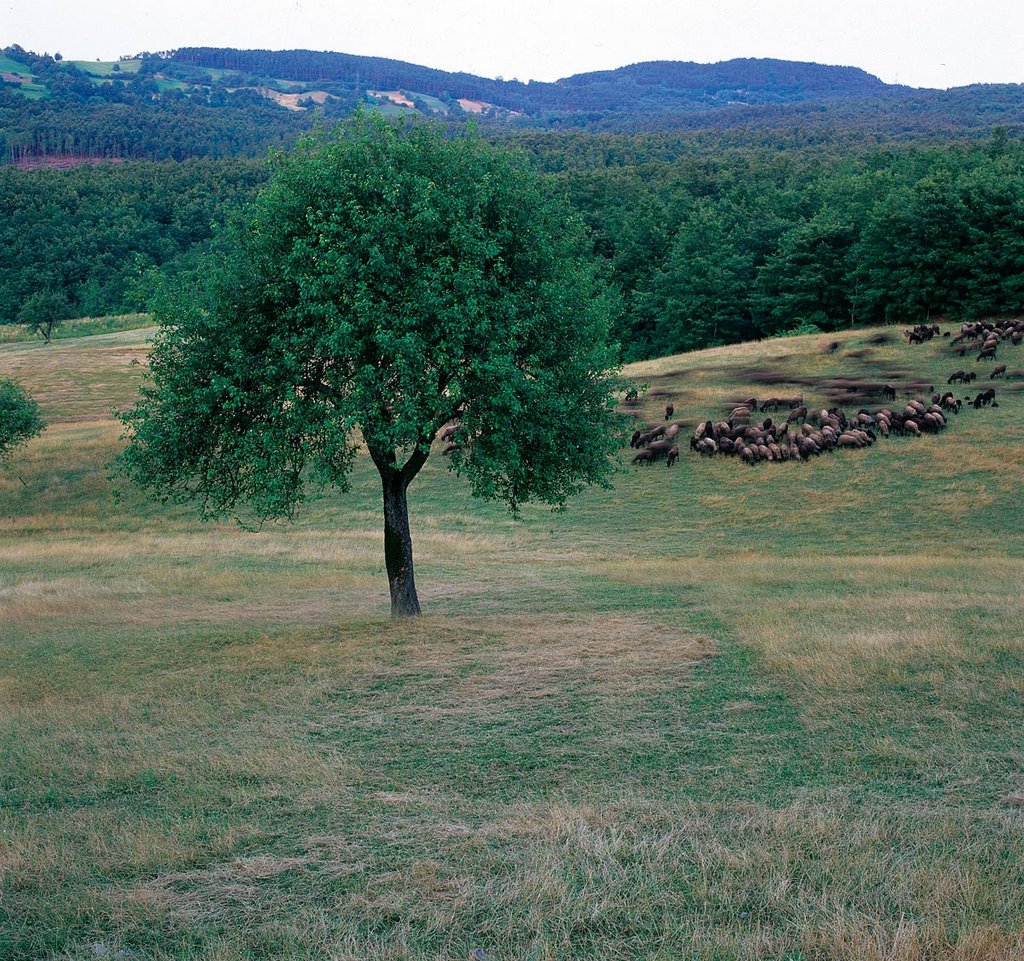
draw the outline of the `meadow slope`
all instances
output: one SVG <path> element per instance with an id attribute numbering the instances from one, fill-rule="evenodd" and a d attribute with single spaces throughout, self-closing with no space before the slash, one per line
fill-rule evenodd
<path id="1" fill-rule="evenodd" d="M 110 409 L 132 403 L 147 331 L 126 331 L 54 342 L 0 344 L 0 377 L 17 377 L 40 402 L 51 426 L 0 473 L 0 959 L 87 958 L 228 959 L 497 959 L 1024 959 L 1024 531 L 1022 505 L 1024 394 L 998 384 L 1000 407 L 960 413 L 941 437 L 884 439 L 871 449 L 753 468 L 722 458 L 623 470 L 612 491 L 589 491 L 561 514 L 531 507 L 516 521 L 495 506 L 475 502 L 435 455 L 409 494 L 424 618 L 390 623 L 376 476 L 362 457 L 350 492 L 310 503 L 297 522 L 251 534 L 125 493 L 116 502 L 107 470 L 120 434 Z M 823 404 L 828 378 L 846 376 L 928 387 L 975 360 L 952 355 L 947 341 L 870 343 L 877 330 L 758 342 L 639 364 L 628 373 L 651 384 L 637 411 L 657 422 L 668 398 L 690 424 L 744 396 L 797 392 Z M 1004 347 L 1000 360 L 1024 367 L 1024 348 Z"/>

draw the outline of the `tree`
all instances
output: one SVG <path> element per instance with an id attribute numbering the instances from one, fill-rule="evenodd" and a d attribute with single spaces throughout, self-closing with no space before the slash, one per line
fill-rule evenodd
<path id="1" fill-rule="evenodd" d="M 749 300 L 755 269 L 750 246 L 738 242 L 735 213 L 727 205 L 698 200 L 676 233 L 664 265 L 650 277 L 637 296 L 638 314 L 649 319 L 651 345 L 657 353 L 668 354 L 738 341 L 753 334 Z"/>
<path id="2" fill-rule="evenodd" d="M 18 322 L 28 328 L 31 333 L 39 333 L 44 339 L 45 344 L 49 344 L 55 330 L 59 324 L 70 316 L 71 312 L 68 298 L 62 290 L 45 289 L 37 291 L 29 296 L 23 303 L 17 315 Z"/>
<path id="3" fill-rule="evenodd" d="M 8 459 L 13 449 L 41 433 L 45 426 L 36 403 L 17 383 L 6 380 L 0 380 L 0 466 Z"/>
<path id="4" fill-rule="evenodd" d="M 233 514 L 250 522 L 291 516 L 310 488 L 345 488 L 360 436 L 381 477 L 385 552 L 393 617 L 419 614 L 406 495 L 443 424 L 456 420 L 451 468 L 468 479 L 474 495 L 503 500 L 512 511 L 531 498 L 557 506 L 589 483 L 608 483 L 622 428 L 612 397 L 618 382 L 607 334 L 617 303 L 600 285 L 582 226 L 523 161 L 486 144 L 476 133 L 450 139 L 435 125 L 401 126 L 362 116 L 333 136 L 317 134 L 283 157 L 243 228 L 238 228 L 192 284 L 171 289 L 154 310 L 162 326 L 150 357 L 151 378 L 137 405 L 123 416 L 129 441 L 120 461 L 129 477 L 167 501 L 196 501 L 204 518 Z"/>
<path id="5" fill-rule="evenodd" d="M 856 239 L 855 228 L 827 208 L 807 221 L 795 225 L 781 237 L 777 249 L 766 261 L 758 272 L 757 305 L 763 318 L 760 324 L 763 334 L 777 334 L 800 324 L 812 324 L 824 330 L 834 329 L 845 319 L 852 325 L 855 317 L 855 292 L 849 277 L 851 273 L 851 251 Z"/>

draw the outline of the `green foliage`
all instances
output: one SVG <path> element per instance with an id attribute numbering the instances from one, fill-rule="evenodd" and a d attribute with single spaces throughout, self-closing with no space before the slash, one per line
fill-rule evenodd
<path id="1" fill-rule="evenodd" d="M 13 449 L 41 433 L 45 426 L 36 403 L 19 385 L 12 381 L 0 379 L 0 464 L 4 463 L 10 456 Z"/>
<path id="2" fill-rule="evenodd" d="M 779 335 L 789 337 L 794 336 L 811 335 L 821 333 L 821 328 L 814 324 L 805 321 L 783 332 Z"/>
<path id="3" fill-rule="evenodd" d="M 100 315 L 126 312 L 138 305 L 134 297 L 139 268 L 154 267 L 172 275 L 194 267 L 197 256 L 210 241 L 214 226 L 254 195 L 266 174 L 261 165 L 248 161 L 194 161 L 179 163 L 109 165 L 62 170 L 24 171 L 0 167 L 0 205 L 6 214 L 0 220 L 0 244 L 6 253 L 0 262 L 0 323 L 14 323 L 27 300 L 40 290 L 62 290 L 68 298 L 71 315 Z"/>
<path id="4" fill-rule="evenodd" d="M 44 289 L 32 293 L 21 306 L 17 314 L 18 323 L 26 327 L 30 332 L 39 334 L 48 345 L 57 326 L 71 316 L 70 304 L 63 290 Z"/>
<path id="5" fill-rule="evenodd" d="M 630 360 L 777 334 L 805 324 L 832 331 L 853 324 L 923 320 L 936 314 L 965 319 L 1024 310 L 1024 149 L 997 136 L 996 146 L 860 150 L 800 147 L 769 150 L 753 144 L 725 149 L 721 143 L 689 144 L 665 138 L 564 138 L 559 146 L 530 141 L 540 163 L 563 172 L 575 203 L 594 229 L 594 253 L 607 263 L 610 280 L 621 289 L 627 310 L 619 334 Z M 644 212 L 631 219 L 629 208 Z"/>
<path id="6" fill-rule="evenodd" d="M 131 439 L 121 463 L 131 478 L 165 498 L 198 501 L 205 517 L 245 509 L 252 520 L 289 515 L 304 498 L 307 483 L 345 488 L 359 431 L 380 467 L 382 459 L 414 476 L 441 425 L 463 412 L 451 466 L 470 480 L 475 495 L 504 500 L 512 510 L 531 498 L 557 505 L 589 483 L 606 481 L 619 436 L 611 396 L 617 385 L 607 333 L 617 303 L 603 292 L 587 257 L 583 228 L 521 160 L 490 147 L 477 134 L 448 139 L 437 126 L 399 127 L 364 118 L 334 136 L 312 136 L 282 159 L 247 222 L 190 284 L 171 287 L 154 312 L 162 327 L 151 356 L 152 382 L 124 421 Z"/>

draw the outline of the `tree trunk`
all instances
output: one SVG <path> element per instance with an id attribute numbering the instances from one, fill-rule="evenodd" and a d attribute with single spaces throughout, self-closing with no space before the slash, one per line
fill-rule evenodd
<path id="1" fill-rule="evenodd" d="M 415 616 L 421 613 L 415 586 L 411 535 L 409 525 L 407 497 L 408 481 L 402 472 L 396 471 L 388 477 L 382 477 L 384 509 L 384 551 L 391 598 L 391 614 L 393 618 Z"/>

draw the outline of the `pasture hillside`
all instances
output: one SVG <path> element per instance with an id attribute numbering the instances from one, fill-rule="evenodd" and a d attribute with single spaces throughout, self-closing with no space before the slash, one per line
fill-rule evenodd
<path id="1" fill-rule="evenodd" d="M 297 522 L 252 534 L 123 492 L 115 501 L 107 474 L 120 431 L 109 410 L 132 403 L 149 332 L 132 330 L 53 342 L 0 344 L 0 377 L 16 377 L 39 401 L 50 426 L 0 473 L 0 956 L 8 961 L 110 957 L 158 959 L 403 959 L 1014 959 L 1024 957 L 1024 535 L 1021 496 L 1024 400 L 1017 381 L 996 384 L 999 407 L 963 410 L 940 435 L 882 440 L 868 449 L 757 467 L 685 452 L 678 464 L 624 469 L 613 490 L 587 492 L 562 513 L 529 508 L 515 521 L 496 506 L 473 502 L 436 452 L 409 493 L 423 618 L 392 624 L 383 563 L 376 473 L 361 458 L 351 492 L 308 503 Z M 912 346 L 890 329 L 769 340 L 647 362 L 627 372 L 650 385 L 635 412 L 658 423 L 668 400 L 690 426 L 746 397 L 797 393 L 824 406 L 843 378 L 896 385 L 900 401 L 968 366 L 986 378 L 990 365 L 957 355 L 943 338 Z M 1005 344 L 998 360 L 1024 368 L 1024 348 Z"/>

